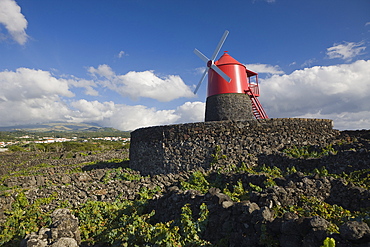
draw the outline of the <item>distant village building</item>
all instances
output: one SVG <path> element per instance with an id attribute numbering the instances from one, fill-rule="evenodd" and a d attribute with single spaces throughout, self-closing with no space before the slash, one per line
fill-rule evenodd
<path id="1" fill-rule="evenodd" d="M 8 146 L 20 144 L 25 144 L 34 143 L 39 144 L 44 143 L 48 144 L 49 143 L 63 142 L 78 141 L 78 137 L 66 138 L 43 137 L 38 140 L 33 141 L 27 140 L 8 142 L 0 142 L 0 148 L 4 148 Z M 122 143 L 130 142 L 130 138 L 118 137 L 99 137 L 95 138 L 90 138 L 93 140 L 97 140 L 116 141 L 122 141 Z M 32 137 L 26 135 L 24 136 L 18 138 L 27 139 L 31 139 Z M 81 142 L 88 142 L 87 138 Z"/>

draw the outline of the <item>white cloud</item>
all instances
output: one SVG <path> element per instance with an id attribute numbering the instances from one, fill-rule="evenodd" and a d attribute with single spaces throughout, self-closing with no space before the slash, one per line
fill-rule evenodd
<path id="1" fill-rule="evenodd" d="M 96 77 L 98 76 L 103 77 L 105 77 L 109 79 L 113 77 L 115 74 L 111 68 L 108 65 L 104 64 L 103 65 L 99 65 L 97 69 L 93 68 L 95 67 L 90 67 L 88 68 L 88 72 L 92 75 Z"/>
<path id="2" fill-rule="evenodd" d="M 245 64 L 246 68 L 253 71 L 257 73 L 277 74 L 284 74 L 284 70 L 283 72 L 278 65 L 274 66 L 266 64 Z"/>
<path id="3" fill-rule="evenodd" d="M 69 109 L 62 99 L 62 97 L 72 97 L 75 95 L 69 89 L 67 80 L 63 79 L 58 79 L 52 76 L 49 72 L 40 70 L 34 70 L 26 68 L 20 68 L 15 71 L 6 71 L 0 72 L 0 113 L 1 125 L 10 125 L 20 123 L 28 123 L 63 120 L 69 119 Z"/>
<path id="4" fill-rule="evenodd" d="M 85 88 L 85 92 L 84 92 L 86 95 L 97 96 L 99 95 L 99 92 L 93 88 L 99 87 L 98 86 L 97 83 L 91 80 L 87 80 L 78 78 L 73 76 L 70 77 L 73 79 L 69 79 L 68 82 L 69 85 L 74 87 Z"/>
<path id="5" fill-rule="evenodd" d="M 111 101 L 105 102 L 83 99 L 74 99 L 73 87 L 81 87 L 91 91 L 89 95 L 94 95 L 95 89 L 105 85 L 129 95 L 134 95 L 133 89 L 124 87 L 132 87 L 136 90 L 139 88 L 152 90 L 153 95 L 159 91 L 149 88 L 158 86 L 162 91 L 157 94 L 166 97 L 172 89 L 167 91 L 167 83 L 178 89 L 184 84 L 180 78 L 171 79 L 171 76 L 160 78 L 151 71 L 139 72 L 130 72 L 125 75 L 117 75 L 107 66 L 99 66 L 97 69 L 93 68 L 88 70 L 95 75 L 95 80 L 85 80 L 71 76 L 67 79 L 54 77 L 50 72 L 24 68 L 20 68 L 15 71 L 0 71 L 0 117 L 2 126 L 20 124 L 53 121 L 93 122 L 123 130 L 131 130 L 142 127 L 168 124 L 204 121 L 205 103 L 201 102 L 187 102 L 179 106 L 172 106 L 173 108 L 162 110 L 142 105 L 133 105 L 117 104 Z M 288 75 L 273 75 L 269 78 L 261 80 L 261 102 L 270 117 L 308 117 L 333 119 L 336 128 L 343 129 L 356 129 L 369 128 L 370 116 L 370 61 L 361 60 L 348 64 L 329 66 L 318 66 L 295 71 Z M 158 97 L 156 96 L 148 96 L 138 91 L 139 97 Z M 135 83 L 139 86 L 136 88 L 131 85 Z"/>
<path id="6" fill-rule="evenodd" d="M 119 57 L 117 58 L 121 58 L 127 54 L 123 51 L 120 51 L 117 56 Z"/>
<path id="7" fill-rule="evenodd" d="M 157 110 L 154 108 L 150 108 L 146 106 L 140 105 L 131 106 L 125 105 L 116 105 L 114 113 L 108 118 L 102 120 L 101 123 L 106 126 L 111 126 L 118 129 L 123 130 L 132 130 L 143 127 L 162 125 L 173 123 L 180 117 L 175 114 L 175 110 Z"/>
<path id="8" fill-rule="evenodd" d="M 179 119 L 175 122 L 179 123 L 194 122 L 200 122 L 204 121 L 205 113 L 205 104 L 206 103 L 197 101 L 198 102 L 187 102 L 180 106 L 176 108 L 176 113 L 179 117 Z"/>
<path id="9" fill-rule="evenodd" d="M 70 87 L 81 87 L 87 89 L 86 93 L 92 95 L 97 95 L 97 91 L 94 88 L 98 87 L 101 81 L 95 81 L 80 79 L 73 76 L 63 76 L 68 78 L 56 78 L 49 71 L 36 70 L 25 68 L 20 68 L 15 71 L 4 71 L 0 72 L 0 112 L 1 126 L 6 126 L 20 124 L 38 123 L 52 121 L 89 122 L 95 122 L 99 123 L 103 126 L 109 126 L 124 130 L 132 130 L 140 127 L 187 122 L 202 121 L 204 114 L 204 103 L 198 102 L 188 102 L 174 109 L 164 110 L 159 110 L 142 105 L 136 105 L 132 106 L 110 102 L 89 101 L 85 99 L 75 100 L 72 98 L 75 96 Z M 113 80 L 118 80 L 115 75 L 108 66 L 101 66 L 96 69 L 89 69 L 89 71 L 98 77 L 109 77 Z M 161 84 L 167 82 L 157 77 L 149 71 L 149 78 L 159 81 L 159 85 L 163 90 L 165 95 L 171 91 Z M 168 80 L 175 83 L 174 88 L 176 87 L 176 80 L 179 80 L 181 87 L 182 79 L 177 79 L 171 80 L 170 76 Z M 148 84 L 155 88 L 155 83 L 149 82 Z M 141 72 L 131 72 L 140 74 Z M 133 82 L 135 79 L 133 73 Z M 144 75 L 144 79 L 148 77 Z"/>
<path id="10" fill-rule="evenodd" d="M 74 121 L 81 122 L 98 122 L 102 121 L 107 118 L 111 117 L 114 114 L 116 106 L 115 105 L 112 101 L 108 102 L 103 102 L 103 103 L 96 101 L 88 101 L 84 99 L 82 99 L 71 103 L 71 106 L 74 108 L 72 113 L 72 117 Z"/>
<path id="11" fill-rule="evenodd" d="M 142 105 L 131 106 L 122 104 L 115 104 L 112 102 L 102 102 L 94 101 L 80 100 L 72 103 L 72 106 L 76 109 L 73 113 L 72 121 L 79 122 L 96 122 L 104 126 L 110 126 L 122 130 L 132 130 L 143 127 L 153 126 L 177 123 L 198 122 L 203 121 L 204 117 L 204 110 L 205 104 L 201 102 L 187 102 L 173 110 L 159 110 Z"/>
<path id="12" fill-rule="evenodd" d="M 36 70 L 25 68 L 18 68 L 15 72 L 6 70 L 0 73 L 0 97 L 7 101 L 21 101 L 25 99 L 40 98 L 46 95 L 58 95 L 62 96 L 71 97 L 75 95 L 69 90 L 67 80 L 63 79 L 57 79 L 50 74 L 49 72 L 40 70 Z"/>
<path id="13" fill-rule="evenodd" d="M 346 64 L 331 66 L 317 66 L 295 71 L 289 75 L 276 75 L 261 81 L 261 102 L 270 117 L 299 117 L 319 114 L 325 118 L 335 117 L 334 122 L 339 121 L 341 126 L 344 126 L 343 114 L 356 116 L 357 119 L 363 118 L 361 128 L 369 128 L 369 125 L 364 125 L 370 118 L 370 107 L 370 61 L 359 60 L 351 64 Z"/>
<path id="14" fill-rule="evenodd" d="M 139 97 L 145 97 L 155 99 L 162 102 L 167 102 L 178 98 L 185 97 L 192 98 L 190 97 L 195 97 L 193 93 L 187 85 L 183 81 L 180 77 L 175 75 L 171 75 L 161 78 L 155 75 L 153 71 L 136 72 L 132 71 L 124 75 L 118 77 L 117 86 L 118 92 L 124 95 L 128 95 L 134 98 Z"/>
<path id="15" fill-rule="evenodd" d="M 11 101 L 1 102 L 0 100 L 0 110 L 1 126 L 8 126 L 20 124 L 25 124 L 45 122 L 52 121 L 66 121 L 70 120 L 70 110 L 66 104 L 57 96 L 50 96 L 42 98 L 26 99 L 15 103 Z"/>
<path id="16" fill-rule="evenodd" d="M 309 113 L 296 117 L 303 118 L 312 118 L 329 119 L 333 120 L 335 129 L 344 130 L 352 130 L 365 129 L 369 129 L 370 123 L 370 118 L 367 116 L 370 116 L 370 111 L 362 111 L 358 112 L 347 112 L 327 114 L 321 114 L 321 112 L 313 113 Z"/>
<path id="17" fill-rule="evenodd" d="M 19 5 L 13 0 L 0 0 L 0 23 L 3 24 L 13 39 L 18 43 L 22 45 L 26 43 L 28 37 L 25 31 L 27 27 L 28 23 L 24 16 L 21 12 L 21 9 Z"/>
<path id="18" fill-rule="evenodd" d="M 330 59 L 339 58 L 344 60 L 351 61 L 355 56 L 360 55 L 362 51 L 366 49 L 366 47 L 361 45 L 365 44 L 362 42 L 354 43 L 356 42 L 345 42 L 342 44 L 334 44 L 334 46 L 329 48 L 327 48 L 327 54 L 329 58 Z"/>
<path id="19" fill-rule="evenodd" d="M 104 80 L 100 80 L 99 83 L 119 93 L 123 96 L 129 97 L 132 99 L 137 100 L 141 97 L 151 98 L 162 102 L 166 102 L 183 97 L 195 97 L 190 89 L 178 75 L 169 75 L 161 78 L 154 74 L 154 71 L 145 71 L 141 72 L 131 71 L 124 75 L 116 75 L 108 65 L 99 65 L 97 69 L 90 67 L 87 71 L 96 76 L 100 76 L 105 78 Z"/>

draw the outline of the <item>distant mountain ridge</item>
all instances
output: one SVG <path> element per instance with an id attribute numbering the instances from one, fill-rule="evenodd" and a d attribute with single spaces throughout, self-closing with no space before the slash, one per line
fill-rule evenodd
<path id="1" fill-rule="evenodd" d="M 41 123 L 37 124 L 19 125 L 12 126 L 0 127 L 0 131 L 16 131 L 18 130 L 30 132 L 67 132 L 86 131 L 90 132 L 113 131 L 120 131 L 113 128 L 102 127 L 97 124 L 93 123 L 80 123 L 58 122 L 53 122 L 51 123 Z"/>

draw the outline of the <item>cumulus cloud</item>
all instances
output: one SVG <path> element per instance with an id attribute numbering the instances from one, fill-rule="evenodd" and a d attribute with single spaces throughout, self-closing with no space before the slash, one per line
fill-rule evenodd
<path id="1" fill-rule="evenodd" d="M 265 64 L 245 64 L 246 68 L 255 72 L 259 73 L 276 74 L 284 74 L 284 71 L 281 70 L 279 66 L 276 65 L 276 66 Z"/>
<path id="2" fill-rule="evenodd" d="M 94 88 L 98 87 L 97 83 L 95 81 L 91 80 L 81 79 L 73 76 L 69 76 L 72 78 L 68 80 L 68 84 L 71 86 L 85 89 L 85 92 L 84 92 L 86 95 L 97 96 L 99 95 L 99 92 Z"/>
<path id="3" fill-rule="evenodd" d="M 124 75 L 116 75 L 108 65 L 99 65 L 98 68 L 91 67 L 87 70 L 94 76 L 99 76 L 103 78 L 98 82 L 102 85 L 121 94 L 122 96 L 129 97 L 132 99 L 137 100 L 141 97 L 151 98 L 162 102 L 166 102 L 183 97 L 194 97 L 194 95 L 190 89 L 178 75 L 169 75 L 164 77 L 160 77 L 155 74 L 154 71 L 143 71 L 141 72 L 131 71 Z"/>
<path id="4" fill-rule="evenodd" d="M 187 102 L 177 108 L 175 112 L 179 117 L 176 122 L 178 123 L 193 122 L 200 122 L 204 121 L 205 111 L 205 104 L 206 103 L 197 101 L 198 102 Z"/>
<path id="5" fill-rule="evenodd" d="M 166 124 L 173 123 L 180 117 L 175 114 L 175 110 L 159 110 L 142 105 L 129 106 L 127 105 L 116 105 L 114 113 L 108 118 L 103 119 L 100 123 L 107 126 L 111 126 L 118 129 L 123 130 L 132 130 L 143 127 L 162 125 Z"/>
<path id="6" fill-rule="evenodd" d="M 103 65 L 99 65 L 98 68 L 90 67 L 88 68 L 88 72 L 92 75 L 96 77 L 98 76 L 100 77 L 104 77 L 109 79 L 111 78 L 116 74 L 113 71 L 108 65 L 104 64 Z"/>
<path id="7" fill-rule="evenodd" d="M 90 73 L 94 74 L 96 80 L 90 80 L 80 79 L 73 76 L 64 76 L 64 78 L 57 78 L 47 71 L 37 70 L 25 68 L 20 68 L 15 71 L 4 71 L 0 72 L 0 112 L 1 126 L 47 122 L 52 121 L 89 122 L 95 122 L 104 126 L 108 126 L 123 130 L 133 130 L 137 128 L 142 127 L 175 123 L 202 121 L 204 113 L 204 103 L 200 102 L 188 102 L 174 109 L 162 110 L 142 105 L 136 105 L 132 106 L 123 104 L 117 104 L 111 101 L 105 102 L 100 102 L 96 100 L 89 101 L 85 99 L 76 100 L 72 89 L 75 87 L 85 88 L 88 95 L 99 95 L 95 89 L 101 84 L 100 77 L 105 79 L 118 80 L 116 76 L 109 66 L 101 66 L 96 69 L 92 68 L 89 69 Z M 166 82 L 159 82 L 159 86 L 164 88 L 164 94 L 171 92 L 160 84 Z M 162 80 L 150 72 L 151 79 Z M 155 87 L 156 83 L 151 85 Z"/>
<path id="8" fill-rule="evenodd" d="M 72 103 L 72 105 L 75 109 L 72 118 L 74 122 L 86 122 L 91 121 L 96 122 L 104 126 L 110 126 L 122 130 L 132 130 L 143 127 L 153 126 L 177 123 L 196 122 L 203 121 L 205 104 L 201 102 L 187 102 L 175 109 L 165 110 L 158 110 L 155 108 L 142 105 L 136 105 L 132 106 L 123 104 L 116 104 L 113 102 L 101 102 L 95 101 L 80 100 Z"/>
<path id="9" fill-rule="evenodd" d="M 336 44 L 333 46 L 329 48 L 327 48 L 327 55 L 330 59 L 339 58 L 344 60 L 351 61 L 355 56 L 360 55 L 362 51 L 366 49 L 363 42 L 357 42 L 359 43 L 351 42 L 345 42 L 341 44 Z"/>
<path id="10" fill-rule="evenodd" d="M 351 64 L 346 64 L 331 66 L 317 66 L 295 71 L 289 75 L 276 75 L 261 81 L 261 101 L 267 112 L 270 117 L 288 117 L 319 116 L 326 118 L 335 117 L 334 121 L 344 122 L 344 118 L 339 116 L 350 115 L 363 116 L 365 120 L 361 121 L 364 123 L 370 119 L 370 61 L 359 60 Z"/>
<path id="11" fill-rule="evenodd" d="M 9 101 L 4 102 L 0 102 L 0 108 L 1 126 L 9 126 L 21 124 L 39 123 L 43 122 L 56 121 L 66 121 L 70 120 L 70 110 L 68 106 L 57 96 L 50 96 L 48 97 L 42 98 L 26 99 L 22 101 L 16 103 Z"/>
<path id="12" fill-rule="evenodd" d="M 117 90 L 125 90 L 124 93 L 129 95 L 135 92 L 124 88 L 136 83 L 157 93 L 156 89 L 149 89 L 157 86 L 162 89 L 159 95 L 163 93 L 165 98 L 170 91 L 163 84 L 169 83 L 173 86 L 170 76 L 162 78 L 155 75 L 152 71 L 140 72 L 130 72 L 125 75 L 116 75 L 109 66 L 100 66 L 96 68 L 89 68 L 89 72 L 94 76 L 94 80 L 85 80 L 70 76 L 66 78 L 57 78 L 47 71 L 20 68 L 15 71 L 0 71 L 0 117 L 2 126 L 20 124 L 54 121 L 87 122 L 93 122 L 123 130 L 133 130 L 141 127 L 179 123 L 204 121 L 205 102 L 186 102 L 179 106 L 171 106 L 167 109 L 158 109 L 140 104 L 134 105 L 118 104 L 112 101 L 101 102 L 96 100 L 76 99 L 73 91 L 74 87 L 85 88 L 87 93 L 91 90 L 90 95 L 97 95 L 96 89 L 103 86 L 110 87 Z M 326 66 L 317 66 L 295 71 L 288 75 L 282 75 L 276 74 L 260 81 L 261 93 L 260 100 L 270 117 L 308 117 L 333 119 L 336 129 L 354 129 L 369 128 L 370 116 L 370 61 L 360 60 L 349 64 Z M 141 97 L 148 97 L 140 92 L 136 92 Z M 180 86 L 183 82 L 179 78 Z"/>
<path id="13" fill-rule="evenodd" d="M 6 70 L 0 73 L 0 88 L 1 86 L 0 97 L 5 101 L 21 101 L 25 99 L 40 98 L 44 97 L 46 95 L 58 95 L 62 96 L 71 97 L 75 95 L 69 90 L 67 80 L 63 79 L 58 79 L 52 76 L 49 72 L 40 70 L 36 70 L 25 68 L 19 68 L 15 71 L 10 71 Z"/>
<path id="14" fill-rule="evenodd" d="M 108 126 L 112 126 L 118 129 L 125 130 L 132 130 L 143 127 L 172 124 L 177 123 L 199 122 L 204 121 L 204 114 L 205 104 L 201 102 L 187 102 L 173 110 L 159 110 L 145 106 L 141 105 L 130 106 L 126 105 L 116 105 L 116 108 L 113 114 L 108 118 L 105 119 L 100 123 Z"/>
<path id="15" fill-rule="evenodd" d="M 313 113 L 309 113 L 296 117 L 303 118 L 312 118 L 329 119 L 334 120 L 334 127 L 335 129 L 344 130 L 352 130 L 365 129 L 369 129 L 370 123 L 370 119 L 368 116 L 370 115 L 370 111 L 361 111 L 359 112 L 346 112 L 327 114 L 321 114 L 321 112 Z"/>
<path id="16" fill-rule="evenodd" d="M 75 101 L 70 104 L 73 108 L 72 119 L 78 122 L 100 122 L 107 118 L 111 117 L 114 113 L 116 108 L 114 103 L 112 101 L 108 102 L 90 101 L 84 100 L 86 99 L 80 99 L 82 100 Z"/>
<path id="17" fill-rule="evenodd" d="M 28 23 L 24 16 L 21 12 L 21 9 L 19 5 L 13 0 L 1 0 L 0 3 L 0 23 L 3 24 L 13 39 L 18 43 L 22 45 L 26 43 L 28 37 L 25 31 L 27 27 Z"/>
<path id="18" fill-rule="evenodd" d="M 49 72 L 40 70 L 34 70 L 26 68 L 20 68 L 15 71 L 6 71 L 0 72 L 0 117 L 2 125 L 10 125 L 18 123 L 26 123 L 43 122 L 53 120 L 65 120 L 69 119 L 69 109 L 62 99 L 62 97 L 73 97 L 74 93 L 69 90 L 68 83 L 66 79 L 58 79 L 52 76 Z"/>
<path id="19" fill-rule="evenodd" d="M 155 99 L 162 102 L 166 102 L 182 97 L 194 97 L 193 94 L 188 86 L 186 86 L 182 79 L 178 76 L 174 75 L 170 75 L 163 78 L 156 76 L 153 71 L 149 71 L 139 72 L 132 71 L 124 75 L 118 76 L 116 81 L 114 83 L 114 87 L 117 91 L 123 95 L 127 95 L 132 98 L 141 97 L 145 97 Z"/>

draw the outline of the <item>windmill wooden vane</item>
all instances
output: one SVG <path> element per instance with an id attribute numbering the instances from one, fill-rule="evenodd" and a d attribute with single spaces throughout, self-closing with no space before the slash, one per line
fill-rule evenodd
<path id="1" fill-rule="evenodd" d="M 206 107 L 205 121 L 236 120 L 263 119 L 269 118 L 257 98 L 259 95 L 258 78 L 258 74 L 249 70 L 242 64 L 230 56 L 226 50 L 219 60 L 215 61 L 214 60 L 217 56 L 229 32 L 225 31 L 210 60 L 198 50 L 194 49 L 194 53 L 200 57 L 208 65 L 194 92 L 195 94 L 197 92 L 206 75 L 208 74 L 208 81 Z"/>

